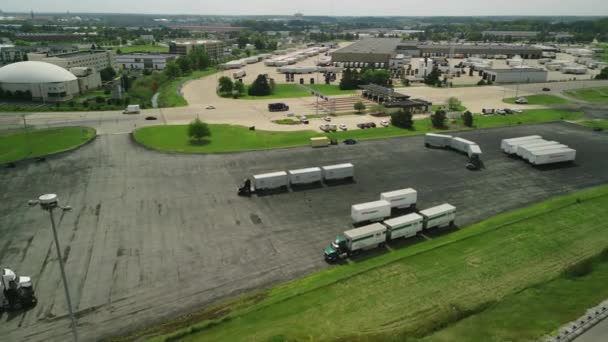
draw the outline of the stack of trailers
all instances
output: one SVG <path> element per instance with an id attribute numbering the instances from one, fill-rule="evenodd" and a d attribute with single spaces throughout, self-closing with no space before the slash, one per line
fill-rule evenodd
<path id="1" fill-rule="evenodd" d="M 411 188 L 407 188 L 388 192 L 381 193 L 380 200 L 365 203 L 357 204 L 351 206 L 351 219 L 354 224 L 358 224 L 364 222 L 369 222 L 380 221 L 388 217 L 390 217 L 393 209 L 415 209 L 417 200 L 417 191 Z"/>
<path id="2" fill-rule="evenodd" d="M 354 166 L 350 163 L 339 164 L 320 167 L 313 167 L 309 168 L 275 172 L 256 175 L 252 175 L 252 179 L 247 179 L 244 183 L 238 190 L 239 195 L 243 195 L 248 196 L 257 191 L 280 190 L 286 190 L 289 185 L 296 186 L 320 184 L 322 181 L 333 182 L 343 180 L 350 180 L 354 178 Z"/>
<path id="3" fill-rule="evenodd" d="M 501 149 L 507 154 L 520 157 L 526 161 L 533 165 L 542 165 L 565 162 L 573 162 L 576 157 L 576 150 L 569 147 L 556 141 L 548 141 L 537 135 L 528 136 L 506 139 L 501 140 Z"/>

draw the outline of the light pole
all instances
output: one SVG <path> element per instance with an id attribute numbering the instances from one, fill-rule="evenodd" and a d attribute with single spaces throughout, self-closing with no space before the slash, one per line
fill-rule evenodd
<path id="1" fill-rule="evenodd" d="M 40 196 L 38 200 L 30 200 L 28 204 L 32 206 L 39 204 L 42 209 L 49 212 L 53 234 L 59 263 L 63 282 L 67 305 L 71 321 L 72 332 L 74 341 L 78 342 L 78 336 L 76 326 L 76 321 L 72 307 L 71 300 L 61 253 L 61 251 L 57 234 L 53 211 L 54 209 L 58 208 L 65 212 L 71 210 L 71 206 L 60 206 L 58 203 L 58 199 L 56 194 L 45 194 Z"/>

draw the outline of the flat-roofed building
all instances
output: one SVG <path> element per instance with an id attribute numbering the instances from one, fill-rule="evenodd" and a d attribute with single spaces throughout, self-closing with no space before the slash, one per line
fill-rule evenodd
<path id="1" fill-rule="evenodd" d="M 368 38 L 356 42 L 348 46 L 333 52 L 332 55 L 332 62 L 336 65 L 347 67 L 353 67 L 360 68 L 364 67 L 389 68 L 391 58 L 397 55 L 397 47 L 403 40 L 399 38 Z"/>
<path id="2" fill-rule="evenodd" d="M 180 40 L 178 41 L 174 41 L 169 44 L 169 53 L 172 54 L 183 55 L 187 55 L 191 51 L 194 46 L 204 47 L 206 51 L 210 58 L 216 60 L 221 58 L 223 54 L 223 50 L 224 46 L 223 42 L 218 40 Z"/>
<path id="3" fill-rule="evenodd" d="M 542 57 L 542 49 L 531 45 L 515 44 L 449 44 L 429 43 L 418 45 L 421 55 L 426 57 L 460 55 L 465 58 L 473 56 L 487 58 L 492 58 L 495 56 L 505 56 L 511 58 L 518 55 L 526 59 L 537 59 Z"/>
<path id="4" fill-rule="evenodd" d="M 100 71 L 108 67 L 115 67 L 115 55 L 113 51 L 109 50 L 90 50 L 86 51 L 82 51 L 52 55 L 41 53 L 28 53 L 28 60 L 33 61 L 39 61 L 54 64 L 68 70 L 72 68 L 79 67 L 91 68 L 96 71 Z"/>
<path id="5" fill-rule="evenodd" d="M 139 70 L 143 69 L 162 70 L 164 69 L 169 61 L 174 60 L 180 56 L 176 54 L 156 53 L 132 53 L 128 54 L 116 55 L 116 62 L 117 66 L 127 70 Z"/>
<path id="6" fill-rule="evenodd" d="M 524 67 L 520 67 L 518 68 L 492 69 L 487 69 L 482 72 L 483 79 L 490 82 L 499 84 L 514 83 L 532 83 L 547 82 L 548 72 L 543 69 Z"/>

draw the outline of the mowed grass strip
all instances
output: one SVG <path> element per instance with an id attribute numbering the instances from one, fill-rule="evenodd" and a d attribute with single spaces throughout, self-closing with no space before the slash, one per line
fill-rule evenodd
<path id="1" fill-rule="evenodd" d="M 314 95 L 296 84 L 276 84 L 273 94 L 266 96 L 252 96 L 245 94 L 238 99 L 252 100 L 273 99 L 299 98 L 304 97 L 310 97 Z M 306 84 L 305 86 L 319 91 L 324 95 L 341 95 L 354 94 L 357 90 L 341 90 L 338 85 L 317 84 L 315 85 Z"/>
<path id="2" fill-rule="evenodd" d="M 506 213 L 447 235 L 399 249 L 390 249 L 376 257 L 331 268 L 273 288 L 264 293 L 264 299 L 254 304 L 242 305 L 252 298 L 245 298 L 232 304 L 233 311 L 224 317 L 200 323 L 156 340 L 214 341 L 327 340 L 362 341 L 385 340 L 403 341 L 407 338 L 422 337 L 497 302 L 510 295 L 555 279 L 570 265 L 598 254 L 608 245 L 608 185 L 557 198 L 529 207 Z M 517 326 L 514 331 L 503 332 L 501 336 L 516 336 L 523 327 Z M 231 307 L 223 307 L 228 313 Z M 540 335 L 539 330 L 531 335 Z"/>
<path id="3" fill-rule="evenodd" d="M 594 120 L 587 120 L 575 122 L 578 124 L 589 127 L 594 128 L 600 128 L 604 130 L 608 130 L 608 119 L 598 119 Z"/>
<path id="4" fill-rule="evenodd" d="M 213 153 L 246 151 L 310 145 L 310 137 L 327 136 L 340 141 L 350 138 L 359 140 L 418 135 L 430 132 L 446 132 L 450 130 L 460 130 L 467 129 L 459 119 L 449 123 L 449 130 L 440 130 L 432 127 L 430 119 L 416 120 L 414 129 L 409 130 L 393 126 L 368 129 L 360 129 L 330 133 L 324 133 L 307 130 L 290 132 L 264 131 L 259 130 L 251 131 L 246 127 L 233 125 L 209 124 L 211 135 L 203 144 L 192 144 L 187 136 L 187 125 L 154 126 L 141 128 L 133 133 L 136 141 L 150 148 L 163 151 L 194 153 Z M 577 120 L 582 118 L 582 113 L 547 109 L 534 109 L 515 115 L 475 116 L 475 127 L 480 128 L 487 128 L 565 120 Z M 363 117 L 361 121 L 367 121 Z"/>
<path id="5" fill-rule="evenodd" d="M 22 131 L 0 135 L 0 163 L 5 163 L 18 161 L 24 159 L 38 157 L 73 149 L 89 141 L 95 137 L 96 133 L 94 129 L 87 127 L 64 127 L 59 128 L 32 130 Z"/>
<path id="6" fill-rule="evenodd" d="M 211 75 L 217 72 L 217 68 L 210 68 L 210 69 L 192 72 L 190 75 L 176 78 L 161 85 L 159 89 L 158 104 L 160 108 L 188 106 L 187 100 L 178 92 L 178 88 L 182 86 L 186 82 Z"/>
<path id="7" fill-rule="evenodd" d="M 558 96 L 552 95 L 533 95 L 529 96 L 522 96 L 528 100 L 528 104 L 533 105 L 556 105 L 567 104 L 571 102 L 566 99 Z M 515 100 L 520 97 L 514 97 L 510 98 L 503 99 L 504 102 L 511 104 L 515 104 Z"/>
<path id="8" fill-rule="evenodd" d="M 595 103 L 608 103 L 608 87 L 599 88 L 583 89 L 572 91 L 564 93 L 569 96 L 583 101 Z"/>

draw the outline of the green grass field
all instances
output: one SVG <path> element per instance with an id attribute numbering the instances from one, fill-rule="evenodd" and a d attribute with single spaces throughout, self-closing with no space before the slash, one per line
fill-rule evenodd
<path id="1" fill-rule="evenodd" d="M 207 144 L 199 145 L 190 145 L 186 132 L 187 126 L 155 126 L 138 129 L 134 134 L 136 140 L 145 146 L 158 150 L 193 153 L 211 153 L 244 151 L 308 145 L 311 137 L 324 135 L 339 140 L 350 138 L 361 140 L 424 134 L 428 132 L 445 131 L 433 128 L 430 119 L 415 120 L 415 128 L 411 130 L 402 129 L 391 125 L 386 128 L 360 129 L 330 133 L 322 133 L 309 130 L 290 132 L 251 131 L 242 126 L 209 124 L 212 134 Z M 486 128 L 547 122 L 563 120 L 576 120 L 582 118 L 582 113 L 545 109 L 534 109 L 517 115 L 475 116 L 475 124 L 476 128 Z M 459 119 L 449 125 L 449 130 L 458 130 L 467 129 Z"/>
<path id="2" fill-rule="evenodd" d="M 264 99 L 273 99 L 294 98 L 309 97 L 314 95 L 301 88 L 296 84 L 276 84 L 275 87 L 274 93 L 268 96 L 254 96 L 244 95 L 239 98 L 242 99 L 257 100 Z M 325 95 L 337 95 L 354 94 L 357 90 L 340 90 L 338 85 L 333 85 L 319 84 L 317 85 L 305 85 L 311 88 L 316 89 Z"/>
<path id="3" fill-rule="evenodd" d="M 115 52 L 119 50 L 123 54 L 131 53 L 136 52 L 160 52 L 167 53 L 169 52 L 169 48 L 165 46 L 153 45 L 140 45 L 138 46 L 132 46 L 112 47 L 112 48 Z"/>
<path id="4" fill-rule="evenodd" d="M 576 123 L 578 124 L 589 127 L 596 128 L 600 128 L 606 130 L 608 130 L 608 119 L 599 119 L 595 120 L 590 120 L 580 121 Z"/>
<path id="5" fill-rule="evenodd" d="M 443 341 L 463 340 L 482 341 L 534 340 L 582 313 L 581 308 L 608 295 L 608 289 L 601 280 L 593 280 L 587 285 L 578 284 L 576 289 L 572 289 L 572 281 L 583 281 L 594 274 L 561 283 L 558 278 L 575 264 L 600 254 L 608 245 L 608 185 L 552 199 L 536 205 L 506 213 L 442 236 L 397 249 L 376 250 L 375 256 L 333 267 L 290 282 L 244 296 L 231 302 L 218 305 L 187 317 L 207 317 L 187 327 L 154 340 L 213 341 L 330 341 L 400 341 L 413 340 L 427 336 Z M 157 334 L 181 325 L 179 321 L 152 328 Z M 544 313 L 549 316 L 523 316 L 521 310 Z M 606 264 L 596 268 L 605 277 Z M 560 293 L 570 293 L 572 298 L 555 297 Z M 560 313 L 548 313 L 552 308 L 560 308 Z M 543 295 L 533 295 L 535 291 L 542 291 Z"/>
<path id="6" fill-rule="evenodd" d="M 566 92 L 566 95 L 583 101 L 595 103 L 608 103 L 608 87 L 604 87 L 602 88 L 598 88 L 584 89 Z"/>
<path id="7" fill-rule="evenodd" d="M 194 71 L 191 75 L 180 77 L 162 84 L 159 90 L 158 104 L 160 108 L 187 106 L 188 102 L 177 92 L 178 87 L 182 86 L 186 82 L 197 79 L 214 74 L 218 70 L 214 68 L 211 68 L 207 70 L 198 71 Z"/>
<path id="8" fill-rule="evenodd" d="M 0 163 L 5 163 L 18 161 L 24 159 L 37 157 L 64 151 L 72 149 L 86 143 L 94 137 L 96 133 L 94 129 L 86 127 L 66 127 L 58 128 L 22 131 L 3 135 L 0 135 Z"/>
<path id="9" fill-rule="evenodd" d="M 530 95 L 532 96 L 527 96 L 523 97 L 528 100 L 528 104 L 533 105 L 558 105 L 567 104 L 571 102 L 566 99 L 553 95 Z M 515 104 L 516 97 L 509 98 L 503 99 L 503 102 L 511 104 Z"/>

